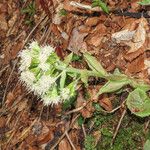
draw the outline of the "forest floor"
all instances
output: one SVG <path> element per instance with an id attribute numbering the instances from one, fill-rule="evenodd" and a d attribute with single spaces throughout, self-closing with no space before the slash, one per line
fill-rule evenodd
<path id="1" fill-rule="evenodd" d="M 150 72 L 150 63 L 145 63 L 150 60 L 150 18 L 143 15 L 150 9 L 137 4 L 138 0 L 106 0 L 110 10 L 109 14 L 104 13 L 98 8 L 92 8 L 88 9 L 84 7 L 93 5 L 91 0 L 73 0 L 82 6 L 80 6 L 70 0 L 2 0 L 0 2 L 0 150 L 54 150 L 52 149 L 64 150 L 142 150 L 145 142 L 150 136 L 150 121 L 149 117 L 143 118 L 137 117 L 130 112 L 124 104 L 126 98 L 130 88 L 121 92 L 108 94 L 104 94 L 97 99 L 93 99 L 98 90 L 105 82 L 105 80 L 93 78 L 90 78 L 89 85 L 86 89 L 83 85 L 78 89 L 76 98 L 68 102 L 54 106 L 43 106 L 43 104 L 33 93 L 29 93 L 19 80 L 18 65 L 18 54 L 31 40 L 36 40 L 42 45 L 49 44 L 56 48 L 56 52 L 61 59 L 70 52 L 74 52 L 73 63 L 72 65 L 77 68 L 83 68 L 85 64 L 82 59 L 82 54 L 88 52 L 99 60 L 107 72 L 112 72 L 117 68 L 123 73 L 131 77 L 138 78 L 150 84 L 149 76 Z M 137 33 L 133 39 L 125 32 L 126 30 L 133 31 Z M 122 34 L 117 37 L 116 33 L 123 31 Z M 122 14 L 125 10 L 132 13 L 126 13 Z"/>

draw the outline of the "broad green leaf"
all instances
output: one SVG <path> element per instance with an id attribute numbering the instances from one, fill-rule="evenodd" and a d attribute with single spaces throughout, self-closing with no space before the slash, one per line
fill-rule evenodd
<path id="1" fill-rule="evenodd" d="M 138 88 L 143 90 L 144 91 L 149 91 L 150 89 L 150 85 L 147 84 L 142 81 L 137 81 L 133 79 L 130 85 L 135 88 Z"/>
<path id="2" fill-rule="evenodd" d="M 66 65 L 70 65 L 68 64 L 72 61 L 73 55 L 73 53 L 70 53 L 67 57 L 65 57 L 64 62 Z"/>
<path id="3" fill-rule="evenodd" d="M 66 77 L 66 71 L 63 71 L 61 75 L 60 82 L 60 88 L 63 89 L 65 85 Z"/>
<path id="4" fill-rule="evenodd" d="M 150 0 L 144 0 L 140 2 L 137 2 L 141 5 L 150 5 Z"/>
<path id="5" fill-rule="evenodd" d="M 145 144 L 144 145 L 144 150 L 150 150 L 150 140 L 147 140 Z"/>
<path id="6" fill-rule="evenodd" d="M 100 89 L 98 93 L 98 95 L 105 93 L 109 93 L 114 92 L 119 90 L 124 86 L 130 83 L 130 80 L 123 80 L 121 81 L 109 81 L 101 88 Z"/>
<path id="7" fill-rule="evenodd" d="M 118 68 L 116 68 L 113 74 L 109 74 L 104 78 L 111 81 L 121 81 L 124 80 L 122 81 L 126 80 L 130 80 L 130 78 L 126 75 L 121 73 Z"/>
<path id="8" fill-rule="evenodd" d="M 149 98 L 144 90 L 137 88 L 128 95 L 127 102 L 126 101 L 127 106 L 131 112 L 138 116 L 143 117 L 149 116 L 150 114 L 150 98 Z"/>
<path id="9" fill-rule="evenodd" d="M 84 57 L 87 62 L 89 66 L 92 70 L 97 72 L 101 75 L 103 76 L 101 77 L 105 77 L 107 74 L 107 73 L 100 63 L 96 60 L 96 58 L 87 53 L 86 54 L 85 52 Z"/>

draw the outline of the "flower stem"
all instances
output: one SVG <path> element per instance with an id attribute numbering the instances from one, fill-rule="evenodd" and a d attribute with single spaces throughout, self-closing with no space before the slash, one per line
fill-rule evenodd
<path id="1" fill-rule="evenodd" d="M 64 68 L 60 66 L 56 66 L 57 69 L 62 71 L 65 70 L 66 70 L 66 72 L 80 74 L 85 73 L 83 74 L 87 74 L 87 76 L 93 76 L 100 77 L 104 77 L 102 75 L 95 71 L 91 71 L 86 69 L 79 69 L 71 67 L 70 66 L 66 68 Z"/>

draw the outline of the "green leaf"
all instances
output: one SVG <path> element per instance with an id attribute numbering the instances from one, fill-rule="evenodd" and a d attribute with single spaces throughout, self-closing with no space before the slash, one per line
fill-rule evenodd
<path id="1" fill-rule="evenodd" d="M 150 140 L 147 140 L 145 144 L 144 145 L 144 150 L 150 150 Z"/>
<path id="2" fill-rule="evenodd" d="M 100 63 L 96 60 L 96 58 L 87 53 L 84 53 L 84 57 L 89 66 L 92 70 L 97 72 L 103 77 L 104 77 L 108 74 L 107 73 Z"/>
<path id="3" fill-rule="evenodd" d="M 66 65 L 70 65 L 68 64 L 72 61 L 73 55 L 73 53 L 70 53 L 67 57 L 65 57 L 64 62 Z"/>
<path id="4" fill-rule="evenodd" d="M 132 80 L 131 84 L 130 84 L 132 87 L 142 89 L 144 92 L 145 90 L 145 92 L 150 90 L 150 85 L 147 84 L 142 81 L 140 81 Z"/>
<path id="5" fill-rule="evenodd" d="M 118 68 L 116 68 L 113 74 L 110 74 L 105 77 L 107 80 L 115 81 L 124 80 L 128 80 L 126 79 L 130 80 L 129 79 L 126 75 L 121 73 Z"/>
<path id="6" fill-rule="evenodd" d="M 140 2 L 137 2 L 141 5 L 150 5 L 150 0 L 144 0 Z"/>
<path id="7" fill-rule="evenodd" d="M 92 5 L 92 7 L 97 7 L 97 6 L 101 8 L 104 12 L 109 13 L 109 9 L 106 4 L 107 3 L 105 3 L 101 0 L 93 0 Z"/>
<path id="8" fill-rule="evenodd" d="M 124 86 L 130 83 L 130 80 L 124 80 L 120 81 L 109 81 L 102 87 L 100 89 L 97 95 L 98 96 L 101 94 L 105 93 L 109 93 L 114 92 L 119 90 Z"/>
<path id="9" fill-rule="evenodd" d="M 60 88 L 63 89 L 65 85 L 66 77 L 66 71 L 63 71 L 61 75 L 60 84 Z"/>
<path id="10" fill-rule="evenodd" d="M 138 116 L 143 117 L 149 116 L 150 114 L 150 98 L 149 98 L 144 90 L 137 88 L 128 95 L 127 102 L 126 101 L 127 106 L 131 112 Z"/>

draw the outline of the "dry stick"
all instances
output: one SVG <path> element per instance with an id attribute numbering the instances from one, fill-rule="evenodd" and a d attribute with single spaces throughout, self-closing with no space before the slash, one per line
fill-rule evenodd
<path id="1" fill-rule="evenodd" d="M 73 149 L 73 150 L 77 150 L 76 149 L 70 138 L 67 131 L 66 133 L 65 131 L 65 134 L 69 142 Z"/>
<path id="2" fill-rule="evenodd" d="M 117 127 L 113 136 L 112 143 L 113 144 L 115 139 L 120 127 L 122 121 L 126 113 L 126 109 L 125 108 L 118 123 Z"/>
<path id="3" fill-rule="evenodd" d="M 83 104 L 82 106 L 72 110 L 65 113 L 65 115 L 68 115 L 79 111 L 83 109 L 90 101 L 88 101 L 88 102 Z"/>
<path id="4" fill-rule="evenodd" d="M 84 135 L 85 139 L 86 137 L 86 133 L 85 129 L 84 124 L 82 124 L 82 128 Z"/>
<path id="5" fill-rule="evenodd" d="M 77 115 L 76 116 L 73 120 L 69 127 L 67 128 L 63 134 L 59 139 L 50 149 L 50 150 L 54 150 L 56 147 L 65 136 L 67 131 L 68 132 L 71 128 L 71 127 L 79 116 L 81 115 L 79 114 Z"/>
<path id="6" fill-rule="evenodd" d="M 18 62 L 19 58 L 17 58 L 15 64 L 14 64 L 11 72 L 9 76 L 7 81 L 6 86 L 3 97 L 2 101 L 2 105 L 3 105 L 5 100 L 8 87 L 11 77 L 15 69 Z M 24 41 L 23 45 L 22 46 L 23 48 L 24 46 L 29 39 L 31 35 L 40 24 L 43 20 L 44 18 L 45 20 L 46 14 L 45 16 L 41 18 L 41 19 L 31 31 L 27 37 Z"/>

